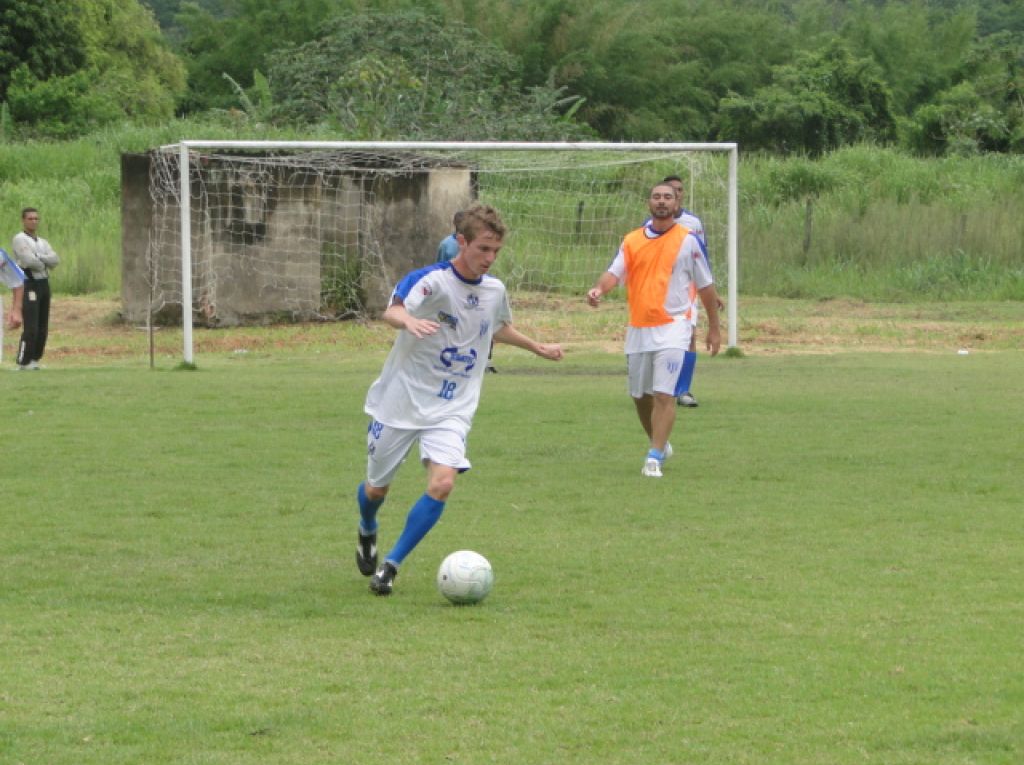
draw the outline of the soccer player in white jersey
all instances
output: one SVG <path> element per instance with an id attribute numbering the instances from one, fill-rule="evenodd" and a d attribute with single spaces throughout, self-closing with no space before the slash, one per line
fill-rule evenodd
<path id="1" fill-rule="evenodd" d="M 506 290 L 502 282 L 488 273 L 502 246 L 506 229 L 496 209 L 476 203 L 465 211 L 457 235 L 459 251 L 453 260 L 424 267 L 407 274 L 397 285 L 382 319 L 399 331 L 379 377 L 370 387 L 364 407 L 369 417 L 367 479 L 356 489 L 360 515 L 356 560 L 359 571 L 370 579 L 370 590 L 378 595 L 390 595 L 400 565 L 440 518 L 458 474 L 472 467 L 466 456 L 466 441 L 478 403 L 491 339 L 531 351 L 542 358 L 559 361 L 563 355 L 560 345 L 539 343 L 513 328 Z M 403 531 L 378 568 L 377 550 L 378 512 L 405 457 L 417 440 L 420 459 L 427 469 L 427 489 L 409 511 Z"/>
<path id="2" fill-rule="evenodd" d="M 9 328 L 15 329 L 21 326 L 23 321 L 22 312 L 24 289 L 24 273 L 4 249 L 0 248 L 0 282 L 10 288 L 13 295 L 13 304 L 6 318 Z M 0 316 L 0 322 L 5 318 Z M 2 339 L 2 332 L 0 332 L 0 339 Z"/>
<path id="3" fill-rule="evenodd" d="M 625 346 L 628 374 L 628 390 L 650 444 L 641 473 L 648 477 L 662 477 L 662 462 L 671 454 L 668 444 L 673 426 L 685 351 L 689 347 L 693 328 L 690 318 L 695 302 L 691 296 L 691 286 L 695 286 L 709 317 L 708 349 L 714 356 L 720 349 L 720 335 L 717 311 L 717 293 L 698 237 L 675 221 L 676 194 L 666 182 L 652 187 L 648 200 L 651 216 L 648 223 L 626 235 L 614 260 L 587 295 L 588 304 L 596 307 L 604 295 L 621 283 L 626 285 L 630 317 Z"/>

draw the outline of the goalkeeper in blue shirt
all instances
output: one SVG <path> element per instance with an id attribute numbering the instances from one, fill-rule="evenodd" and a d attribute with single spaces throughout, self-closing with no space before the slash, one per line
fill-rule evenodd
<path id="1" fill-rule="evenodd" d="M 453 217 L 453 233 L 443 239 L 439 244 L 437 253 L 436 262 L 440 263 L 449 261 L 455 258 L 459 252 L 459 244 L 457 240 L 459 225 L 464 215 L 463 211 L 457 211 Z"/>

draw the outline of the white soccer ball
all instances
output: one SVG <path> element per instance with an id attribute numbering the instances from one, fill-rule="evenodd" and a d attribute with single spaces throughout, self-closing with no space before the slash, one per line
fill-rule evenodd
<path id="1" fill-rule="evenodd" d="M 478 553 L 467 550 L 461 550 L 452 553 L 443 560 L 437 574 L 437 585 L 441 594 L 454 604 L 471 604 L 480 602 L 488 595 L 492 588 L 494 580 L 493 570 L 487 559 Z"/>

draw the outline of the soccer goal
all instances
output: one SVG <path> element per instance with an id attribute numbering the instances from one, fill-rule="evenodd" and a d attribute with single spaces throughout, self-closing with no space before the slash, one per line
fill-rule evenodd
<path id="1" fill-rule="evenodd" d="M 160 317 L 183 323 L 184 361 L 193 362 L 193 323 L 215 326 L 281 320 L 324 320 L 374 316 L 384 308 L 392 286 L 407 271 L 434 261 L 439 241 L 451 232 L 452 214 L 475 199 L 495 206 L 511 231 L 493 273 L 505 282 L 514 300 L 537 296 L 582 296 L 609 264 L 623 236 L 646 220 L 649 187 L 669 175 L 680 175 L 686 188 L 684 206 L 701 217 L 719 291 L 727 295 L 727 343 L 737 345 L 738 222 L 738 152 L 736 143 L 291 142 L 187 140 L 149 152 L 147 246 L 135 248 L 137 262 L 124 266 L 126 313 L 133 319 Z"/>

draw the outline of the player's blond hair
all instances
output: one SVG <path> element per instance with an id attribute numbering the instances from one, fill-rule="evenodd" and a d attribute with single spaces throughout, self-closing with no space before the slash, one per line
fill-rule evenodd
<path id="1" fill-rule="evenodd" d="M 496 209 L 490 206 L 479 203 L 475 203 L 463 211 L 462 219 L 458 225 L 457 232 L 463 235 L 467 242 L 471 242 L 485 230 L 489 230 L 500 239 L 504 239 L 508 229 Z"/>

